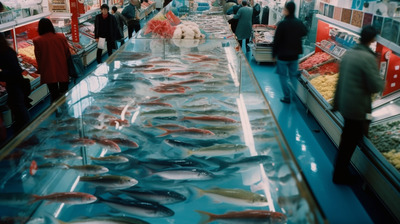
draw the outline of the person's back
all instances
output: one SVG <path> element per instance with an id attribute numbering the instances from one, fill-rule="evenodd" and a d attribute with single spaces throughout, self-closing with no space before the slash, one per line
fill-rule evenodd
<path id="1" fill-rule="evenodd" d="M 67 60 L 68 53 L 69 49 L 67 41 L 64 35 L 60 33 L 54 33 L 50 32 L 39 36 L 33 39 L 33 41 L 35 48 L 35 53 L 38 65 L 38 69 L 41 76 L 41 83 L 68 82 L 69 80 Z"/>
<path id="2" fill-rule="evenodd" d="M 302 54 L 302 38 L 307 34 L 307 30 L 305 26 L 302 21 L 298 19 L 293 16 L 287 16 L 284 20 L 279 23 L 274 37 L 274 48 L 275 48 L 274 52 L 280 59 L 284 60 L 289 57 L 290 60 L 297 59 L 299 54 Z"/>

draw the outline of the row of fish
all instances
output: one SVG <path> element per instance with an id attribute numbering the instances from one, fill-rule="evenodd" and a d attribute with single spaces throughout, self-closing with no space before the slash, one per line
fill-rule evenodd
<path id="1" fill-rule="evenodd" d="M 43 179 L 64 172 L 76 172 L 79 177 L 78 188 L 83 192 L 56 192 L 43 195 L 12 193 L 8 192 L 6 196 L 0 195 L 0 206 L 36 206 L 38 201 L 69 204 L 59 219 L 67 217 L 73 223 L 97 223 L 99 218 L 73 219 L 74 207 L 80 205 L 105 207 L 115 215 L 105 217 L 106 223 L 153 223 L 153 219 L 147 218 L 175 217 L 198 210 L 197 214 L 202 223 L 218 221 L 232 223 L 286 223 L 286 216 L 281 213 L 264 210 L 251 210 L 251 208 L 269 208 L 266 196 L 252 191 L 236 181 L 240 174 L 261 164 L 270 167 L 275 163 L 273 157 L 269 155 L 248 156 L 248 147 L 244 144 L 242 126 L 236 100 L 239 92 L 230 75 L 225 56 L 217 57 L 213 56 L 224 52 L 219 51 L 202 54 L 171 55 L 159 57 L 145 53 L 119 52 L 115 60 L 124 60 L 121 66 L 110 65 L 110 72 L 93 76 L 100 80 L 106 79 L 106 83 L 101 90 L 91 87 L 91 83 L 80 83 L 88 85 L 88 94 L 77 100 L 67 100 L 61 120 L 43 122 L 33 137 L 35 144 L 25 146 L 22 151 L 29 155 L 24 155 L 24 169 L 33 169 L 31 178 Z M 253 134 L 259 148 L 276 141 L 276 136 L 274 122 L 268 109 L 253 109 L 248 111 Z M 223 208 L 228 205 L 227 212 L 216 214 L 202 211 L 203 205 L 186 212 L 182 211 L 186 205 L 196 205 L 199 200 L 204 201 L 202 195 L 226 205 L 203 204 Z M 220 183 L 230 183 L 223 187 L 214 187 Z M 63 223 L 53 218 L 46 218 L 59 223 Z M 174 204 L 182 204 L 178 209 Z M 124 213 L 123 217 L 115 214 Z"/>

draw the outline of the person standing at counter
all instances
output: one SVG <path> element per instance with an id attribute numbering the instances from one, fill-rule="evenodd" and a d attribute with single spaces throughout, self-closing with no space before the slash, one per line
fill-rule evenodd
<path id="1" fill-rule="evenodd" d="M 277 65 L 276 71 L 279 76 L 282 89 L 283 93 L 283 98 L 280 99 L 281 102 L 286 103 L 290 103 L 291 99 L 291 92 L 289 86 L 289 81 L 293 87 L 294 87 L 299 76 L 298 67 L 298 59 L 299 55 L 303 53 L 302 44 L 302 39 L 307 33 L 307 29 L 301 20 L 297 19 L 294 14 L 295 12 L 295 2 L 287 2 L 284 7 L 283 11 L 284 19 L 283 21 L 279 22 L 274 36 L 273 49 L 273 57 L 277 59 L 276 67 Z"/>
<path id="2" fill-rule="evenodd" d="M 42 84 L 47 84 L 50 94 L 51 102 L 54 102 L 68 90 L 69 83 L 69 79 L 67 59 L 71 56 L 66 37 L 61 33 L 56 33 L 52 23 L 48 18 L 43 18 L 39 20 L 38 29 L 39 36 L 33 39 L 34 49 L 36 59 L 38 66 L 38 73 L 41 75 L 40 80 Z"/>
<path id="3" fill-rule="evenodd" d="M 135 33 L 139 32 L 140 28 L 140 22 L 139 15 L 138 11 L 140 6 L 140 2 L 137 0 L 130 0 L 130 4 L 123 9 L 122 14 L 126 19 L 128 28 L 128 37 L 131 38 L 132 36 L 133 31 L 137 32 Z"/>
<path id="4" fill-rule="evenodd" d="M 121 37 L 122 38 L 117 41 L 120 41 L 122 46 L 124 43 L 124 25 L 126 25 L 126 22 L 124 17 L 118 10 L 116 6 L 113 6 L 112 9 L 112 13 L 115 18 L 117 22 L 118 28 L 119 33 Z"/>
<path id="5" fill-rule="evenodd" d="M 96 15 L 95 20 L 95 40 L 99 43 L 99 38 L 104 38 L 106 43 L 107 50 L 108 56 L 112 56 L 112 50 L 117 48 L 116 47 L 115 41 L 121 39 L 121 35 L 119 34 L 117 22 L 114 16 L 109 13 L 109 7 L 107 4 L 103 4 L 102 6 L 101 4 L 101 14 Z M 97 52 L 96 59 L 99 64 L 102 62 L 102 55 L 103 49 L 98 47 Z"/>
<path id="6" fill-rule="evenodd" d="M 242 41 L 245 40 L 246 52 L 249 52 L 250 49 L 247 45 L 251 36 L 252 32 L 252 18 L 253 10 L 250 6 L 249 8 L 248 5 L 247 1 L 242 1 L 242 6 L 238 11 L 233 18 L 238 20 L 238 22 L 235 33 L 239 42 L 240 47 L 242 47 Z"/>
<path id="7" fill-rule="evenodd" d="M 333 107 L 333 111 L 339 111 L 344 118 L 344 128 L 343 126 L 338 152 L 334 166 L 333 178 L 333 182 L 337 184 L 349 184 L 354 180 L 349 170 L 350 161 L 357 145 L 362 140 L 363 135 L 368 136 L 368 131 L 371 118 L 371 112 L 372 94 L 380 92 L 384 90 L 384 81 L 379 75 L 379 71 L 375 53 L 369 47 L 376 39 L 377 32 L 372 26 L 368 25 L 361 30 L 360 44 L 356 45 L 353 49 L 347 51 L 342 58 L 340 65 L 339 77 L 334 98 Z"/>
<path id="8" fill-rule="evenodd" d="M 30 115 L 28 109 L 29 102 L 28 98 L 30 90 L 30 85 L 26 86 L 23 83 L 30 80 L 25 80 L 22 75 L 22 70 L 19 64 L 16 52 L 10 47 L 6 39 L 2 33 L 0 33 L 0 81 L 5 82 L 8 96 L 7 99 L 7 103 L 10 108 L 15 120 L 14 126 L 14 131 L 17 132 L 23 127 L 30 121 Z"/>

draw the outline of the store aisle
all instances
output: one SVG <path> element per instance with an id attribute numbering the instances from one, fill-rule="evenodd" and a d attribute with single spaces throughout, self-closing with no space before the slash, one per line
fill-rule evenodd
<path id="1" fill-rule="evenodd" d="M 334 224 L 339 223 L 384 223 L 380 214 L 371 214 L 371 210 L 376 210 L 374 200 L 362 192 L 361 188 L 337 185 L 332 183 L 333 161 L 335 155 L 337 151 L 336 147 L 330 140 L 319 125 L 314 119 L 312 115 L 307 113 L 306 109 L 298 98 L 290 104 L 285 104 L 280 101 L 282 93 L 279 81 L 276 73 L 274 64 L 257 64 L 249 53 L 247 53 L 247 58 L 260 85 L 274 113 L 284 135 L 303 173 L 309 184 L 311 189 L 329 222 Z"/>

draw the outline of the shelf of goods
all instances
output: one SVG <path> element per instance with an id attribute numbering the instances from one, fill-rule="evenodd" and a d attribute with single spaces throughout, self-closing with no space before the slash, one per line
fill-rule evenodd
<path id="1" fill-rule="evenodd" d="M 365 138 L 363 144 L 357 149 L 352 158 L 353 165 L 382 200 L 393 216 L 400 220 L 400 206 L 395 202 L 400 200 L 400 154 L 398 129 L 400 129 L 399 103 L 400 96 L 396 79 L 400 63 L 400 58 L 391 51 L 399 52 L 397 47 L 391 49 L 387 48 L 390 43 L 379 36 L 376 46 L 372 44 L 371 48 L 379 54 L 381 77 L 385 79 L 385 90 L 378 96 L 374 96 L 372 114 L 373 118 L 369 133 L 369 139 Z M 316 51 L 300 60 L 299 69 L 303 70 L 296 89 L 297 95 L 315 117 L 335 144 L 338 145 L 340 141 L 341 130 L 343 126 L 344 120 L 340 113 L 331 111 L 331 103 L 333 98 L 338 77 L 338 64 L 344 52 L 357 43 L 359 29 L 325 17 L 318 15 L 319 20 L 318 25 Z M 319 32 L 323 30 L 330 33 Z"/>
<path id="2" fill-rule="evenodd" d="M 51 14 L 47 12 L 22 18 L 19 18 L 18 15 L 15 15 L 14 20 L 6 22 L 7 23 L 0 24 L 0 32 L 4 33 L 6 38 L 17 52 L 20 63 L 20 65 L 23 70 L 23 76 L 31 81 L 31 85 L 32 91 L 30 96 L 28 97 L 32 99 L 31 106 L 35 105 L 41 101 L 48 94 L 48 90 L 46 85 L 40 85 L 40 74 L 37 73 L 37 66 L 35 57 L 33 44 L 31 40 L 32 36 L 35 36 L 34 32 L 36 32 L 37 26 L 37 21 L 42 18 L 46 17 Z M 5 104 L 7 100 L 7 93 L 5 92 L 4 85 L 0 83 L 2 94 L 0 94 L 0 104 Z M 10 10 L 13 12 L 16 10 Z"/>
<path id="3" fill-rule="evenodd" d="M 317 205 L 268 105 L 245 57 L 241 51 L 236 51 L 236 39 L 207 39 L 195 45 L 191 39 L 182 39 L 177 43 L 172 39 L 132 38 L 47 110 L 27 128 L 1 149 L 0 160 L 0 196 L 0 219 L 61 220 L 70 222 L 84 216 L 85 221 L 100 219 L 105 220 L 122 220 L 132 223 L 186 223 L 188 219 L 195 224 L 205 218 L 223 221 L 227 219 L 243 222 L 264 219 L 276 223 L 326 223 L 327 221 Z"/>
<path id="4" fill-rule="evenodd" d="M 256 62 L 272 62 L 274 61 L 272 53 L 273 47 L 272 45 L 276 27 L 275 26 L 271 26 L 260 24 L 255 24 L 257 25 L 253 25 L 253 42 L 252 53 L 254 58 Z"/>

